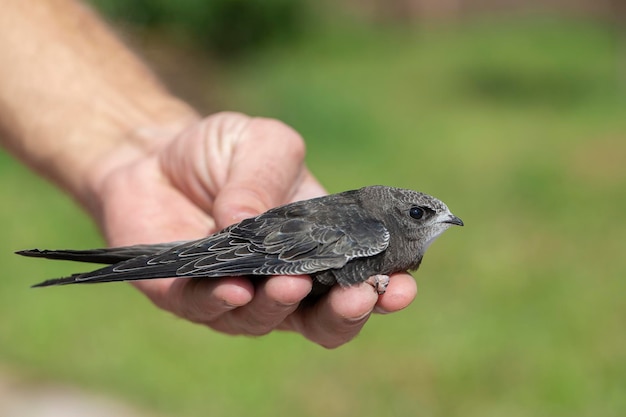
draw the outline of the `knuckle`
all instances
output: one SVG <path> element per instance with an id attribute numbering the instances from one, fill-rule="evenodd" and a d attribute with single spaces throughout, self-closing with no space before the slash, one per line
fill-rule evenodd
<path id="1" fill-rule="evenodd" d="M 274 323 L 269 323 L 256 316 L 250 315 L 244 318 L 243 318 L 240 324 L 240 333 L 252 336 L 262 336 L 271 333 L 275 327 Z"/>
<path id="2" fill-rule="evenodd" d="M 276 119 L 268 118 L 253 118 L 250 128 L 258 131 L 265 140 L 271 141 L 273 146 L 281 150 L 289 153 L 291 158 L 298 160 L 303 160 L 306 153 L 306 145 L 301 135 L 288 125 Z"/>

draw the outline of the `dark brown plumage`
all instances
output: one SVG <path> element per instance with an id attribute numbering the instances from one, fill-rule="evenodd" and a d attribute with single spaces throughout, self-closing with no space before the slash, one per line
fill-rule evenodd
<path id="1" fill-rule="evenodd" d="M 462 221 L 451 213 L 445 204 L 434 197 L 414 191 L 384 186 L 371 186 L 355 190 L 289 204 L 272 209 L 258 216 L 244 220 L 221 231 L 200 240 L 91 250 L 26 250 L 17 253 L 26 256 L 111 264 L 94 271 L 42 282 L 34 287 L 80 283 L 90 283 L 176 277 L 185 278 L 214 278 L 227 276 L 310 275 L 320 284 L 328 286 L 338 283 L 343 286 L 357 284 L 375 276 L 384 278 L 394 272 L 417 269 L 429 244 L 451 225 L 463 225 Z"/>

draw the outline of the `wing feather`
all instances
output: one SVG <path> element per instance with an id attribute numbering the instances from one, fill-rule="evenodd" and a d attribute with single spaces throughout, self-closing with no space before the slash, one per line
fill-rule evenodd
<path id="1" fill-rule="evenodd" d="M 338 201 L 320 199 L 278 207 L 254 218 L 247 219 L 220 232 L 203 239 L 184 243 L 154 255 L 146 255 L 124 261 L 117 264 L 88 273 L 73 276 L 75 282 L 100 282 L 173 277 L 209 277 L 254 275 L 311 274 L 330 269 L 340 268 L 353 259 L 375 255 L 385 250 L 389 244 L 390 234 L 382 223 L 366 216 L 354 199 L 344 197 Z"/>

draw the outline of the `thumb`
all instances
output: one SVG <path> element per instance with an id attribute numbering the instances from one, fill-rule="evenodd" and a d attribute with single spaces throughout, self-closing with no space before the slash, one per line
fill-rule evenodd
<path id="1" fill-rule="evenodd" d="M 311 178 L 304 165 L 305 145 L 299 134 L 283 123 L 273 119 L 253 118 L 247 125 L 235 143 L 230 162 L 228 175 L 214 202 L 213 215 L 219 227 L 224 227 L 239 221 L 244 218 L 256 215 L 276 206 L 292 201 L 301 190 L 303 184 Z"/>

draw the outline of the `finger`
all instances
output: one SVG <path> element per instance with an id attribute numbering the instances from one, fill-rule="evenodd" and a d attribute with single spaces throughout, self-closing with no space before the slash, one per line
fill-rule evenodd
<path id="1" fill-rule="evenodd" d="M 368 319 L 378 299 L 378 295 L 371 285 L 364 283 L 360 285 L 346 288 L 334 286 L 328 294 L 313 306 L 303 308 L 298 312 L 287 319 L 283 328 L 288 328 L 302 333 L 306 338 L 327 348 L 335 348 L 353 339 L 359 332 Z"/>
<path id="2" fill-rule="evenodd" d="M 208 212 L 212 212 L 215 197 L 227 181 L 235 149 L 252 118 L 241 113 L 229 112 L 222 112 L 210 116 L 195 124 L 186 130 L 182 132 L 159 153 L 159 163 L 166 178 L 177 188 L 199 207 Z"/>
<path id="3" fill-rule="evenodd" d="M 304 167 L 305 145 L 299 134 L 283 123 L 270 119 L 255 118 L 250 121 L 236 143 L 236 147 L 232 155 L 228 177 L 215 200 L 213 213 L 219 227 L 224 227 L 240 220 L 263 212 L 275 206 L 289 202 L 296 193 L 307 176 Z"/>
<path id="4" fill-rule="evenodd" d="M 318 197 L 323 196 L 328 194 L 325 189 L 310 172 L 305 166 L 302 178 L 303 178 L 299 187 L 294 194 L 289 202 L 299 201 Z"/>
<path id="5" fill-rule="evenodd" d="M 209 278 L 201 279 L 185 279 L 177 278 L 154 280 L 138 281 L 134 284 L 152 300 L 157 306 L 170 311 L 179 316 L 194 322 L 208 325 L 226 312 L 233 310 L 248 303 L 253 299 L 255 291 L 251 281 L 242 277 L 232 277 L 216 279 Z"/>
<path id="6" fill-rule="evenodd" d="M 399 311 L 405 308 L 414 300 L 417 295 L 417 284 L 414 278 L 409 273 L 397 273 L 390 276 L 390 281 L 385 293 L 380 296 L 376 305 L 375 312 L 383 314 Z"/>
<path id="7" fill-rule="evenodd" d="M 229 333 L 242 334 L 258 336 L 266 334 L 275 329 L 289 315 L 298 308 L 299 303 L 310 291 L 312 287 L 311 277 L 306 276 L 275 276 L 258 286 L 253 301 L 222 316 L 210 325 L 214 328 Z"/>

